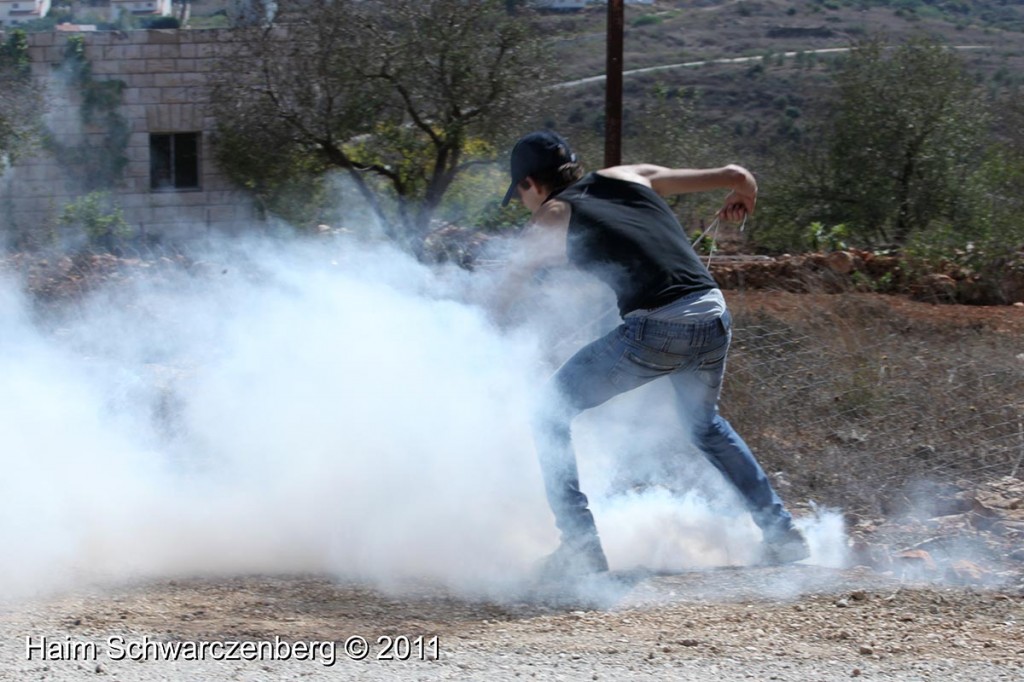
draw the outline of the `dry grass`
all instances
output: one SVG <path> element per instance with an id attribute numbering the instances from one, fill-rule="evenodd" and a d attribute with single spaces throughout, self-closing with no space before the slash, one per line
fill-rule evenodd
<path id="1" fill-rule="evenodd" d="M 917 304 L 885 296 L 856 294 L 814 296 L 764 292 L 730 292 L 736 318 L 735 340 L 722 410 L 742 433 L 769 472 L 784 471 L 790 486 L 784 496 L 871 514 L 889 515 L 929 506 L 926 492 L 936 484 L 950 484 L 962 479 L 979 482 L 1022 472 L 1024 446 L 1024 360 L 1020 333 L 1024 315 L 1019 308 L 985 309 Z M 1004 318 L 1016 325 L 1009 331 L 997 321 Z M 998 314 L 980 316 L 971 310 Z"/>

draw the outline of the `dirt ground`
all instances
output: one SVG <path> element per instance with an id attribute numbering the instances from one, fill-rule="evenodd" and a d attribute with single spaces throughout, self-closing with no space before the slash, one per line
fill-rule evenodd
<path id="1" fill-rule="evenodd" d="M 779 568 L 726 568 L 671 575 L 615 574 L 590 595 L 585 588 L 573 598 L 567 589 L 496 600 L 458 598 L 427 585 L 407 586 L 397 595 L 320 576 L 264 576 L 171 580 L 102 588 L 4 607 L 0 635 L 0 680 L 116 679 L 121 680 L 283 680 L 287 679 L 450 680 L 741 680 L 834 680 L 855 678 L 892 680 L 1024 680 L 1024 595 L 1005 591 L 916 585 L 861 569 L 838 570 L 799 565 Z M 263 655 L 263 660 L 221 660 L 229 650 L 213 650 L 208 660 L 164 661 L 151 649 L 140 662 L 144 642 L 331 642 L 333 653 Z M 74 660 L 39 660 L 42 637 L 57 644 L 96 642 L 96 649 Z M 26 660 L 29 641 L 38 645 L 32 660 Z M 404 637 L 413 645 L 386 647 Z"/>
<path id="2" fill-rule="evenodd" d="M 846 301 L 852 296 L 887 306 L 897 315 L 943 329 L 966 328 L 1017 338 L 1024 334 L 1024 305 L 961 305 L 916 301 L 905 295 L 846 294 Z M 726 295 L 730 306 L 741 311 L 763 310 L 785 319 L 795 319 L 817 309 L 826 309 L 832 307 L 832 301 L 839 300 L 834 294 L 798 294 L 762 289 L 728 290 Z"/>
<path id="3" fill-rule="evenodd" d="M 667 575 L 622 571 L 588 584 L 538 591 L 527 586 L 498 598 L 459 596 L 427 583 L 385 590 L 324 575 L 270 575 L 161 578 L 129 584 L 97 585 L 0 604 L 0 680 L 302 680 L 333 679 L 390 680 L 842 680 L 856 677 L 881 680 L 1024 680 L 1024 592 L 1020 578 L 989 586 L 952 586 L 868 568 L 834 569 L 801 564 L 785 567 L 722 568 Z M 896 297 L 877 297 L 906 315 L 942 325 L 968 325 L 1018 339 L 1024 331 L 1024 308 L 933 305 Z M 763 307 L 779 315 L 805 313 L 817 295 L 752 290 L 727 294 L 736 309 Z M 178 658 L 160 646 L 179 644 Z"/>

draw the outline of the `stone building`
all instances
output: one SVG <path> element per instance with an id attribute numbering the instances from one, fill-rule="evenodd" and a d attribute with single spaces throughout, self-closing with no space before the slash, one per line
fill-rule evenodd
<path id="1" fill-rule="evenodd" d="M 0 176 L 0 244 L 37 241 L 32 237 L 56 232 L 61 209 L 90 191 L 90 170 L 101 155 L 114 153 L 121 161 L 109 195 L 132 227 L 147 241 L 169 241 L 191 238 L 216 229 L 236 231 L 252 225 L 256 217 L 251 203 L 214 164 L 212 150 L 213 119 L 207 108 L 210 81 L 218 56 L 233 38 L 230 28 L 205 30 L 161 30 L 107 31 L 72 34 L 60 32 L 31 33 L 28 37 L 34 77 L 47 84 L 50 105 L 45 119 L 57 145 L 77 145 L 77 154 L 62 156 L 51 148 L 19 161 Z M 118 102 L 107 112 L 84 112 L 81 86 L 61 77 L 69 40 L 82 40 L 93 83 L 121 83 Z M 111 120 L 119 124 L 120 133 L 111 137 Z"/>
<path id="2" fill-rule="evenodd" d="M 20 24 L 46 17 L 51 7 L 51 0 L 0 0 L 0 27 L 16 27 Z"/>
<path id="3" fill-rule="evenodd" d="M 169 16 L 172 12 L 172 0 L 110 0 L 110 8 L 109 12 L 111 21 L 117 21 L 122 13 L 141 18 L 150 17 Z"/>

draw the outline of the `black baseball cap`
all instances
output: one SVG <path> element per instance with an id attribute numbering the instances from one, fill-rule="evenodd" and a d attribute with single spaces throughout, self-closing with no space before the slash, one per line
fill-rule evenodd
<path id="1" fill-rule="evenodd" d="M 557 133 L 547 130 L 543 130 L 530 133 L 520 138 L 513 147 L 510 162 L 511 177 L 512 181 L 501 204 L 503 206 L 507 205 L 515 193 L 517 185 L 527 177 L 546 171 L 554 170 L 567 163 L 575 162 L 577 158 L 566 140 Z"/>

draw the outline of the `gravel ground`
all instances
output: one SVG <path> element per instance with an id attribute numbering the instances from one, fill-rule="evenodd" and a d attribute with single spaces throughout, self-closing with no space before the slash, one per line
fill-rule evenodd
<path id="1" fill-rule="evenodd" d="M 1024 596 L 1017 590 L 912 585 L 864 569 L 838 570 L 799 565 L 781 568 L 722 569 L 667 575 L 617 573 L 612 580 L 584 585 L 572 597 L 567 590 L 526 590 L 497 599 L 461 598 L 429 585 L 410 585 L 386 593 L 364 585 L 315 576 L 260 576 L 165 580 L 87 590 L 3 605 L 0 629 L 0 680 L 308 680 L 331 679 L 392 680 L 807 680 L 1024 680 Z M 162 660 L 159 644 L 213 642 L 206 660 Z M 259 657 L 245 650 L 258 645 L 293 648 L 291 661 L 272 653 Z M 364 637 L 370 649 L 363 661 L 345 655 L 346 645 L 355 649 Z M 398 643 L 388 654 L 384 637 Z M 27 644 L 36 645 L 32 660 L 27 659 Z M 227 654 L 244 660 L 220 660 Z"/>

